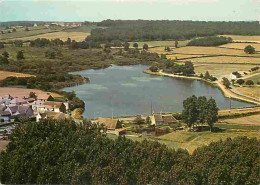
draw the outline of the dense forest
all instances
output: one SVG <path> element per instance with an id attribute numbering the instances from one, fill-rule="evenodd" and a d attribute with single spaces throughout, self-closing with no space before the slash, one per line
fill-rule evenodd
<path id="1" fill-rule="evenodd" d="M 70 120 L 57 121 L 55 120 L 44 120 L 38 123 L 26 121 L 20 124 L 18 128 L 10 135 L 10 142 L 6 150 L 0 154 L 0 175 L 1 183 L 8 184 L 23 183 L 36 184 L 131 184 L 195 184 L 199 185 L 204 184 L 235 184 L 237 185 L 248 184 L 256 185 L 260 183 L 259 165 L 260 163 L 260 141 L 256 139 L 250 139 L 243 137 L 211 143 L 210 145 L 199 148 L 192 154 L 180 149 L 176 151 L 168 148 L 164 145 L 154 142 L 147 141 L 137 142 L 121 137 L 115 140 L 108 139 L 101 130 L 105 131 L 102 125 L 94 125 L 85 120 L 83 124 L 79 125 Z"/>
<path id="2" fill-rule="evenodd" d="M 159 20 L 155 21 L 141 20 L 106 20 L 98 23 L 97 22 L 97 26 L 108 27 L 105 29 L 98 28 L 91 31 L 90 39 L 97 41 L 113 41 L 117 40 L 124 41 L 136 41 L 159 40 L 183 40 L 190 39 L 196 37 L 211 36 L 225 34 L 248 35 L 260 35 L 260 26 L 259 22 L 214 22 L 192 21 L 179 21 Z"/>

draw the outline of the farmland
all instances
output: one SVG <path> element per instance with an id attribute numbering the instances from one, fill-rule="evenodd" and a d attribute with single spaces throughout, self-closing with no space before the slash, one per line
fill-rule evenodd
<path id="1" fill-rule="evenodd" d="M 164 49 L 165 46 L 174 47 L 175 45 L 175 41 L 173 40 L 169 41 L 150 41 L 136 42 L 137 43 L 139 48 L 142 48 L 144 44 L 148 44 L 149 47 L 162 47 Z M 185 46 L 186 46 L 186 45 L 189 41 L 190 40 L 185 40 L 183 41 L 178 41 L 178 44 L 180 47 Z M 134 46 L 133 45 L 135 42 L 129 42 L 130 46 Z"/>
<path id="2" fill-rule="evenodd" d="M 32 29 L 31 27 L 29 31 L 25 31 L 25 28 L 16 29 L 18 30 L 16 32 L 8 33 L 7 32 L 3 34 L 0 34 L 0 40 L 3 41 L 14 40 L 18 38 L 21 38 L 26 37 L 39 35 L 47 33 L 56 32 L 60 30 L 61 29 L 54 29 L 42 27 L 37 28 L 39 29 L 34 28 Z"/>
<path id="3" fill-rule="evenodd" d="M 260 65 L 260 56 L 259 58 L 253 57 L 239 57 L 223 56 L 220 56 L 216 57 L 208 57 L 196 58 L 188 59 L 192 62 L 196 64 L 196 63 L 211 64 L 211 63 L 214 64 L 247 64 L 256 65 Z"/>
<path id="4" fill-rule="evenodd" d="M 248 71 L 253 66 L 249 65 L 239 64 L 238 65 L 230 64 L 225 64 L 225 70 L 223 70 L 223 64 L 211 64 L 209 63 L 205 64 L 201 63 L 197 63 L 196 65 L 195 63 L 195 71 L 197 74 L 201 74 L 201 73 L 205 74 L 206 71 L 209 71 L 209 73 L 215 76 L 219 79 L 221 79 L 221 77 L 229 77 L 232 72 L 235 71 Z"/>
<path id="5" fill-rule="evenodd" d="M 39 35 L 32 36 L 19 38 L 15 40 L 24 40 L 22 41 L 34 40 L 38 38 L 42 38 L 51 39 L 49 40 L 58 38 L 64 41 L 65 41 L 69 38 L 71 38 L 71 40 L 80 41 L 84 41 L 85 39 L 89 34 L 90 33 L 78 32 L 72 32 L 58 31 L 60 32 L 48 33 L 47 33 Z"/>
<path id="6" fill-rule="evenodd" d="M 33 75 L 31 75 L 22 73 L 18 73 L 5 71 L 0 71 L 0 80 L 2 80 L 6 78 L 11 76 L 20 77 L 29 77 Z"/>
<path id="7" fill-rule="evenodd" d="M 252 87 L 238 87 L 234 89 L 235 91 L 243 94 L 249 96 L 259 99 L 260 99 L 260 88 L 259 86 L 256 86 Z"/>
<path id="8" fill-rule="evenodd" d="M 28 96 L 30 92 L 40 93 L 44 92 L 43 91 L 35 89 L 18 88 L 17 88 L 1 87 L 0 88 L 0 97 L 9 94 L 14 97 L 24 96 Z"/>
<path id="9" fill-rule="evenodd" d="M 174 53 L 190 54 L 207 55 L 230 55 L 235 56 L 233 55 L 248 56 L 260 56 L 257 54 L 249 55 L 244 53 L 246 52 L 240 50 L 230 49 L 215 47 L 210 47 L 192 46 L 186 46 L 188 47 L 183 47 L 174 49 L 173 52 Z"/>
<path id="10" fill-rule="evenodd" d="M 249 45 L 253 46 L 256 50 L 256 51 L 260 51 L 260 42 L 259 44 L 253 43 L 229 43 L 224 45 L 218 46 L 221 48 L 226 48 L 235 49 L 244 50 L 245 47 Z"/>
<path id="11" fill-rule="evenodd" d="M 223 36 L 230 37 L 234 40 L 232 41 L 239 42 L 255 42 L 260 43 L 260 36 L 250 36 L 234 35 L 221 35 Z"/>

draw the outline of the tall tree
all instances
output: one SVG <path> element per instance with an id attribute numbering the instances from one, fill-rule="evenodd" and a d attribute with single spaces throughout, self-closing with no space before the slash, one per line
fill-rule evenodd
<path id="1" fill-rule="evenodd" d="M 191 128 L 198 119 L 199 113 L 197 106 L 197 102 L 198 100 L 196 96 L 194 95 L 190 97 L 183 101 L 183 106 L 182 117 L 184 121 L 187 125 L 187 126 Z"/>
<path id="2" fill-rule="evenodd" d="M 129 50 L 130 44 L 127 42 L 125 42 L 124 45 L 124 50 L 127 51 Z"/>
<path id="3" fill-rule="evenodd" d="M 199 98 L 198 96 L 197 106 L 199 113 L 198 120 L 201 124 L 205 123 L 206 117 L 207 102 L 207 98 L 204 96 L 200 96 Z"/>
<path id="4" fill-rule="evenodd" d="M 225 77 L 221 78 L 223 79 L 223 85 L 227 87 L 225 88 L 229 88 L 231 84 L 229 80 Z"/>
<path id="5" fill-rule="evenodd" d="M 18 51 L 17 54 L 16 58 L 17 56 L 17 60 L 20 60 L 25 59 L 24 54 L 24 52 L 22 51 Z"/>
<path id="6" fill-rule="evenodd" d="M 148 50 L 149 46 L 148 48 L 148 44 L 144 44 L 143 46 L 143 50 Z"/>
<path id="7" fill-rule="evenodd" d="M 212 129 L 215 123 L 218 119 L 218 108 L 215 100 L 211 98 L 210 98 L 207 103 L 206 109 L 205 110 L 206 112 L 205 117 L 206 115 L 205 120 L 208 125 L 209 125 L 210 129 L 211 132 L 212 130 Z"/>
<path id="8" fill-rule="evenodd" d="M 175 48 L 178 48 L 179 46 L 178 40 L 175 40 Z"/>

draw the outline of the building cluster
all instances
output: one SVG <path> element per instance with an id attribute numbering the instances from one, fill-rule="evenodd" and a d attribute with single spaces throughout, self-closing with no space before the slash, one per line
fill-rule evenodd
<path id="1" fill-rule="evenodd" d="M 107 118 L 99 117 L 98 119 L 93 122 L 98 123 L 102 125 L 106 128 L 106 132 L 109 133 L 117 135 L 122 135 L 126 134 L 127 129 L 123 127 L 122 120 L 113 118 Z M 170 114 L 154 114 L 150 116 L 151 121 L 151 125 L 158 126 L 169 125 L 176 124 L 178 121 Z"/>
<path id="2" fill-rule="evenodd" d="M 22 119 L 31 118 L 36 118 L 36 122 L 42 119 L 50 118 L 55 119 L 61 119 L 68 118 L 69 107 L 67 102 L 58 102 L 52 97 L 50 93 L 42 93 L 40 94 L 39 94 L 34 97 L 28 97 L 24 96 L 20 97 L 14 97 L 10 95 L 5 95 L 7 96 L 0 97 L 0 123 L 6 123 L 13 122 L 18 118 Z"/>

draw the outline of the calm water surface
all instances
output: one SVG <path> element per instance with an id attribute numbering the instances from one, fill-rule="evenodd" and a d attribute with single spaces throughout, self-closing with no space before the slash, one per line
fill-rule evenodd
<path id="1" fill-rule="evenodd" d="M 71 73 L 74 74 L 79 74 L 86 77 L 89 77 L 90 83 L 63 89 L 66 91 L 70 91 L 74 90 L 78 96 L 80 98 L 85 101 L 85 106 L 84 118 L 92 118 L 102 116 L 110 116 L 135 115 L 139 114 L 146 115 L 151 113 L 151 104 L 152 106 L 153 112 L 181 112 L 183 107 L 182 104 L 183 100 L 194 94 L 197 96 L 205 96 L 208 98 L 213 97 L 216 101 L 219 108 L 229 108 L 230 103 L 229 99 L 224 97 L 220 90 L 205 83 L 200 81 L 183 79 L 177 79 L 166 77 L 149 75 L 142 72 L 143 70 L 148 68 L 148 66 L 140 65 L 133 66 L 113 66 L 106 69 L 94 70 L 87 70 Z M 252 104 L 231 100 L 232 107 L 238 107 L 249 106 Z"/>

